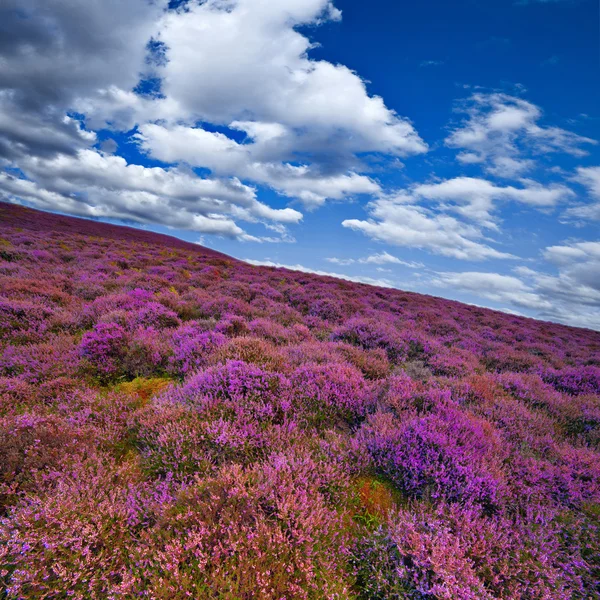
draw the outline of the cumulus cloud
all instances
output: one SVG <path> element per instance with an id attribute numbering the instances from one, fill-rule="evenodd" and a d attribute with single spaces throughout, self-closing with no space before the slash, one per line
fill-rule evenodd
<path id="1" fill-rule="evenodd" d="M 515 202 L 539 208 L 551 207 L 575 195 L 572 191 L 564 185 L 556 184 L 544 186 L 530 180 L 522 180 L 523 187 L 518 188 L 513 186 L 499 186 L 481 178 L 460 177 L 438 183 L 418 185 L 409 190 L 413 197 L 420 199 L 432 200 L 443 204 L 447 210 L 460 214 L 463 218 L 475 221 L 484 227 L 497 228 L 493 214 L 495 207 L 494 201 Z"/>
<path id="2" fill-rule="evenodd" d="M 176 168 L 168 169 L 127 164 L 125 159 L 90 150 L 82 150 L 75 156 L 60 154 L 52 158 L 31 157 L 20 162 L 20 167 L 28 179 L 0 173 L 0 195 L 11 201 L 25 200 L 42 208 L 87 216 L 124 219 L 142 223 L 161 223 L 170 227 L 232 237 L 247 241 L 261 241 L 247 234 L 234 221 L 241 220 L 250 222 L 267 221 L 283 226 L 300 222 L 302 214 L 290 208 L 274 209 L 258 201 L 255 190 L 236 180 L 203 179 Z"/>
<path id="3" fill-rule="evenodd" d="M 595 167 L 582 167 L 578 168 L 576 174 L 572 179 L 576 182 L 586 187 L 589 195 L 594 201 L 571 207 L 565 211 L 565 217 L 569 220 L 596 220 L 600 221 L 600 166 Z"/>
<path id="4" fill-rule="evenodd" d="M 342 17 L 329 0 L 285 0 L 278 2 L 264 2 L 260 0 L 209 0 L 203 3 L 190 5 L 188 10 L 167 14 L 162 22 L 158 39 L 165 44 L 167 61 L 158 73 L 163 77 L 163 94 L 176 100 L 181 107 L 181 117 L 228 125 L 236 121 L 255 123 L 259 127 L 264 124 L 279 124 L 284 142 L 293 143 L 296 152 L 320 152 L 327 140 L 331 148 L 339 147 L 336 153 L 374 151 L 402 155 L 424 152 L 427 148 L 410 123 L 386 107 L 382 98 L 368 95 L 363 81 L 347 67 L 309 59 L 310 40 L 294 28 Z"/>
<path id="5" fill-rule="evenodd" d="M 438 287 L 463 291 L 475 296 L 488 299 L 505 306 L 514 306 L 528 310 L 538 318 L 600 330 L 600 241 L 582 241 L 547 247 L 542 254 L 550 269 L 554 268 L 556 273 L 537 271 L 525 266 L 515 267 L 514 272 L 518 277 L 493 273 L 474 272 L 458 273 L 439 273 L 431 280 L 432 284 Z"/>
<path id="6" fill-rule="evenodd" d="M 93 97 L 97 90 L 110 85 L 126 89 L 135 86 L 144 67 L 147 44 L 166 5 L 166 0 L 131 0 L 124 3 L 119 0 L 5 0 L 0 7 L 0 156 L 14 158 L 24 154 L 48 155 L 58 152 L 71 153 L 94 142 L 96 136 L 82 130 L 78 123 L 65 117 L 81 97 Z"/>
<path id="7" fill-rule="evenodd" d="M 52 157 L 59 153 L 72 154 L 95 143 L 96 139 L 96 134 L 83 128 L 79 122 L 65 115 L 53 114 L 46 118 L 42 118 L 36 113 L 20 112 L 19 108 L 0 91 L 0 158 L 10 162 L 30 155 Z"/>
<path id="8" fill-rule="evenodd" d="M 372 264 L 377 265 L 392 264 L 405 266 L 412 269 L 423 268 L 424 264 L 420 262 L 402 260 L 397 257 L 392 255 L 385 251 L 358 259 L 346 258 L 338 258 L 334 257 L 325 259 L 329 262 L 340 265 L 363 264 Z"/>
<path id="9" fill-rule="evenodd" d="M 290 270 L 330 277 L 358 283 L 362 283 L 380 287 L 391 288 L 397 287 L 394 282 L 387 279 L 382 279 L 360 276 L 353 276 L 332 272 L 312 269 L 299 264 L 291 265 L 283 264 L 268 260 L 241 259 L 250 264 L 256 266 L 264 266 L 278 268 L 282 268 Z"/>
<path id="10" fill-rule="evenodd" d="M 594 305 L 600 309 L 600 241 L 586 241 L 548 247 L 544 252 L 544 257 L 550 262 L 557 266 L 559 271 L 559 277 L 551 278 L 543 276 L 537 281 L 546 288 L 554 290 L 558 294 L 567 299 L 573 299 L 580 303 Z"/>
<path id="11" fill-rule="evenodd" d="M 345 266 L 353 264 L 357 263 L 356 259 L 347 258 L 349 259 L 334 257 L 324 259 L 327 261 L 341 266 Z"/>
<path id="12" fill-rule="evenodd" d="M 406 204 L 406 198 L 401 196 L 394 198 L 381 198 L 370 203 L 367 208 L 371 217 L 367 220 L 348 219 L 343 221 L 343 226 L 363 233 L 372 239 L 398 246 L 420 248 L 433 253 L 460 259 L 477 261 L 493 258 L 514 258 L 511 254 L 500 251 L 478 240 L 482 237 L 481 230 L 476 226 L 460 221 L 452 216 L 434 211 L 421 206 Z"/>
<path id="13" fill-rule="evenodd" d="M 363 233 L 373 239 L 395 245 L 420 248 L 437 254 L 465 260 L 505 259 L 514 258 L 511 254 L 500 251 L 483 242 L 483 229 L 499 230 L 497 208 L 499 203 L 515 202 L 535 208 L 550 208 L 572 197 L 574 193 L 564 185 L 555 184 L 543 186 L 529 180 L 522 180 L 522 187 L 496 185 L 489 181 L 478 178 L 460 177 L 430 184 L 416 184 L 394 196 L 382 197 L 370 203 L 367 207 L 370 216 L 368 220 L 347 219 L 343 222 L 343 226 Z"/>
<path id="14" fill-rule="evenodd" d="M 411 261 L 406 261 L 402 260 L 397 257 L 392 255 L 385 251 L 372 255 L 365 258 L 359 259 L 359 262 L 365 264 L 377 264 L 375 265 L 393 264 L 405 266 L 411 268 L 420 268 L 424 267 L 423 263 Z"/>
<path id="15" fill-rule="evenodd" d="M 495 273 L 473 272 L 446 272 L 440 273 L 432 283 L 441 287 L 448 287 L 468 292 L 498 302 L 530 309 L 548 309 L 552 307 L 551 303 L 543 299 L 521 280 L 515 277 Z"/>
<path id="16" fill-rule="evenodd" d="M 257 200 L 255 190 L 233 178 L 204 179 L 178 169 L 147 168 L 127 163 L 124 159 L 91 149 L 98 137 L 70 114 L 80 106 L 91 105 L 105 97 L 105 89 L 132 90 L 149 67 L 147 63 L 148 46 L 167 7 L 167 0 L 131 0 L 124 3 L 118 0 L 6 0 L 0 8 L 0 157 L 11 170 L 0 175 L 0 198 L 16 202 L 25 201 L 40 207 L 85 216 L 119 218 L 141 223 L 160 223 L 168 226 L 248 240 L 263 241 L 247 234 L 235 221 L 258 221 L 292 224 L 301 220 L 301 214 L 293 209 L 275 210 Z M 114 152 L 116 145 L 103 143 L 102 148 Z"/>
<path id="17" fill-rule="evenodd" d="M 27 201 L 60 209 L 142 221 L 178 224 L 207 232 L 215 221 L 221 233 L 250 240 L 236 221 L 262 221 L 268 226 L 298 223 L 302 214 L 290 208 L 278 210 L 258 201 L 250 184 L 265 185 L 314 209 L 329 199 L 339 201 L 355 195 L 381 193 L 380 184 L 366 174 L 361 157 L 371 152 L 401 157 L 428 151 L 412 124 L 386 106 L 382 98 L 368 94 L 365 82 L 346 66 L 309 58 L 313 43 L 297 28 L 341 19 L 341 12 L 328 0 L 283 0 L 277 3 L 260 0 L 211 0 L 184 3 L 172 11 L 168 0 L 6 0 L 0 8 L 0 160 L 3 166 L 26 177 L 3 176 L 3 196 L 18 201 L 17 188 L 27 192 Z M 117 148 L 114 142 L 99 142 L 95 130 L 102 128 L 124 132 L 135 128 L 138 147 L 151 158 L 171 166 L 158 171 L 109 159 Z M 210 170 L 210 176 L 197 177 L 190 166 Z M 277 238 L 262 237 L 255 240 L 292 239 L 280 228 Z M 224 218 L 236 224 L 225 231 Z"/>
<path id="18" fill-rule="evenodd" d="M 584 185 L 588 188 L 591 195 L 600 200 L 600 166 L 595 167 L 586 167 L 588 168 L 581 167 L 577 169 L 577 174 L 574 180 Z"/>
<path id="19" fill-rule="evenodd" d="M 157 38 L 164 45 L 166 61 L 156 71 L 162 79 L 162 97 L 148 101 L 115 90 L 106 92 L 121 103 L 116 115 L 128 110 L 131 117 L 123 127 L 129 128 L 137 121 L 163 119 L 162 124 L 141 122 L 138 139 L 142 148 L 153 158 L 172 163 L 183 162 L 269 186 L 312 207 L 320 205 L 327 199 L 340 200 L 355 194 L 371 194 L 379 191 L 379 185 L 367 176 L 358 173 L 362 166 L 356 155 L 371 152 L 400 156 L 423 153 L 428 149 L 410 122 L 387 107 L 382 98 L 368 95 L 364 81 L 345 66 L 310 59 L 311 41 L 296 27 L 341 18 L 341 13 L 327 0 L 290 0 L 268 3 L 257 0 L 209 1 L 191 5 L 184 11 L 168 13 L 161 22 Z M 200 121 L 219 125 L 229 129 L 231 133 L 213 133 L 196 125 Z M 246 143 L 235 142 L 233 130 L 245 132 Z"/>
<path id="20" fill-rule="evenodd" d="M 523 99 L 502 93 L 476 93 L 458 106 L 458 112 L 466 115 L 464 120 L 455 126 L 445 141 L 447 146 L 461 151 L 456 158 L 464 164 L 482 163 L 490 174 L 500 177 L 517 178 L 532 170 L 536 166 L 535 157 L 544 154 L 561 152 L 575 156 L 584 156 L 588 154 L 586 147 L 597 144 L 595 140 L 581 136 L 559 127 L 547 127 L 539 124 L 544 115 L 539 107 Z"/>
<path id="21" fill-rule="evenodd" d="M 141 126 L 136 137 L 142 149 L 154 158 L 169 163 L 183 162 L 194 166 L 207 168 L 217 175 L 228 175 L 270 186 L 286 196 L 301 199 L 306 206 L 314 207 L 323 204 L 327 199 L 340 200 L 352 194 L 372 194 L 380 192 L 380 186 L 369 177 L 346 170 L 327 172 L 317 165 L 294 165 L 276 160 L 281 157 L 280 137 L 286 135 L 284 127 L 276 123 L 264 124 L 234 122 L 229 126 L 246 132 L 252 139 L 253 143 L 239 143 L 221 133 L 210 132 L 203 129 L 180 126 L 168 127 L 156 124 L 148 124 Z M 292 139 L 284 143 L 293 149 Z"/>
<path id="22" fill-rule="evenodd" d="M 173 210 L 168 203 L 147 192 L 122 192 L 116 195 L 102 188 L 87 190 L 85 201 L 74 195 L 65 195 L 45 189 L 35 182 L 10 176 L 4 173 L 0 173 L 1 196 L 3 200 L 14 201 L 24 200 L 44 209 L 93 218 L 113 218 L 145 224 L 160 222 L 170 227 L 248 240 L 252 239 L 234 221 L 221 215 L 209 215 L 191 214 L 182 209 Z"/>

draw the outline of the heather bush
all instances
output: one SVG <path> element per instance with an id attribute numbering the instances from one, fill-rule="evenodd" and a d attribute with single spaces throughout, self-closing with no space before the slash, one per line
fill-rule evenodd
<path id="1" fill-rule="evenodd" d="M 380 348 L 370 350 L 366 350 L 346 344 L 337 344 L 334 351 L 342 358 L 360 370 L 367 379 L 377 380 L 383 379 L 390 374 L 390 364 L 384 350 Z"/>
<path id="2" fill-rule="evenodd" d="M 367 350 L 379 348 L 385 350 L 391 363 L 400 361 L 408 356 L 409 348 L 408 342 L 402 339 L 398 331 L 387 320 L 378 320 L 373 318 L 365 319 L 356 318 L 350 320 L 345 324 L 334 331 L 331 337 L 333 341 L 342 341 L 359 346 Z"/>
<path id="3" fill-rule="evenodd" d="M 212 362 L 223 363 L 230 361 L 240 361 L 252 364 L 269 370 L 284 371 L 286 367 L 283 356 L 273 344 L 260 338 L 248 337 L 240 337 L 233 339 L 217 348 L 211 359 Z"/>
<path id="4" fill-rule="evenodd" d="M 499 348 L 495 348 L 485 353 L 482 361 L 484 365 L 489 371 L 496 372 L 520 372 L 525 373 L 532 372 L 542 367 L 543 363 L 541 359 L 527 352 L 518 350 L 511 349 L 504 344 Z"/>
<path id="5" fill-rule="evenodd" d="M 309 339 L 311 335 L 310 331 L 304 325 L 296 324 L 290 327 L 286 327 L 278 323 L 267 319 L 261 318 L 252 320 L 248 325 L 248 329 L 252 336 L 260 338 L 274 343 L 278 345 L 293 344 L 298 344 Z"/>
<path id="6" fill-rule="evenodd" d="M 33 407 L 39 402 L 36 393 L 36 387 L 18 378 L 12 377 L 0 377 L 0 416 L 5 416 L 23 412 L 28 408 Z"/>
<path id="7" fill-rule="evenodd" d="M 204 474 L 212 468 L 215 454 L 222 450 L 217 443 L 211 444 L 211 440 L 206 438 L 206 422 L 201 413 L 189 405 L 164 401 L 151 404 L 136 418 L 136 444 L 142 455 L 145 469 L 154 475 L 184 477 L 195 474 Z"/>
<path id="8" fill-rule="evenodd" d="M 147 302 L 133 314 L 131 319 L 136 326 L 151 327 L 155 329 L 163 329 L 173 327 L 180 325 L 179 317 L 174 312 L 157 302 Z"/>
<path id="9" fill-rule="evenodd" d="M 9 300 L 0 298 L 0 336 L 4 337 L 8 337 L 16 343 L 22 343 L 39 341 L 48 329 L 48 319 L 52 316 L 53 312 L 50 308 L 43 305 L 27 301 L 17 300 Z"/>
<path id="10" fill-rule="evenodd" d="M 54 478 L 49 488 L 41 493 L 27 495 L 15 508 L 11 517 L 0 522 L 3 538 L 8 542 L 0 551 L 0 564 L 4 565 L 3 574 L 10 577 L 7 589 L 9 597 L 38 598 L 78 597 L 98 600 L 114 595 L 127 596 L 136 592 L 130 564 L 134 556 L 134 539 L 150 515 L 138 510 L 140 492 L 135 489 L 136 474 L 130 465 L 111 467 L 108 460 L 101 461 L 95 464 L 88 461 Z M 164 491 L 161 501 L 166 500 Z M 151 490 L 145 495 L 153 496 Z"/>
<path id="11" fill-rule="evenodd" d="M 333 426 L 341 422 L 352 425 L 356 423 L 375 407 L 372 389 L 366 383 L 360 372 L 348 365 L 337 363 L 330 363 L 326 365 L 308 364 L 296 370 L 290 377 L 290 382 L 292 391 L 291 398 L 295 412 L 299 414 L 301 419 L 312 425 L 320 427 Z"/>
<path id="12" fill-rule="evenodd" d="M 227 338 L 222 334 L 206 330 L 202 323 L 195 321 L 190 321 L 173 331 L 170 340 L 172 354 L 169 359 L 169 372 L 180 377 L 184 376 L 206 365 L 218 348 L 225 344 Z"/>
<path id="13" fill-rule="evenodd" d="M 479 360 L 477 356 L 467 351 L 460 348 L 453 348 L 442 347 L 431 356 L 427 358 L 426 364 L 431 370 L 434 375 L 457 378 L 461 378 L 469 375 L 477 370 L 479 366 Z"/>
<path id="14" fill-rule="evenodd" d="M 164 526 L 168 534 L 159 536 L 157 530 L 144 535 L 140 552 L 147 567 L 144 571 L 147 581 L 143 587 L 156 597 L 163 598 L 187 595 L 207 598 L 234 597 L 277 599 L 284 597 L 304 599 L 329 597 L 334 598 L 351 597 L 345 569 L 340 567 L 340 557 L 345 555 L 345 540 L 340 516 L 329 505 L 312 475 L 320 466 L 308 457 L 297 458 L 287 455 L 274 455 L 261 465 L 245 471 L 237 467 L 224 469 L 217 476 L 198 481 L 181 492 L 171 511 L 165 512 Z"/>
<path id="15" fill-rule="evenodd" d="M 542 373 L 542 379 L 553 386 L 559 391 L 575 396 L 586 394 L 600 395 L 600 368 L 591 366 L 564 369 L 562 370 L 548 369 Z"/>
<path id="16" fill-rule="evenodd" d="M 104 380 L 115 378 L 124 371 L 123 362 L 126 354 L 129 341 L 129 336 L 123 327 L 115 323 L 98 323 L 93 330 L 84 334 L 79 347 L 81 356 L 89 365 L 95 375 Z"/>
<path id="17" fill-rule="evenodd" d="M 244 405 L 257 409 L 264 406 L 264 414 L 272 413 L 275 407 L 281 403 L 287 404 L 283 392 L 288 386 L 287 380 L 279 374 L 263 370 L 254 365 L 239 361 L 227 361 L 226 364 L 213 367 L 200 372 L 188 379 L 182 387 L 173 392 L 173 397 L 182 401 L 192 403 L 198 406 L 205 404 L 210 400 L 223 399 L 230 401 L 234 406 L 240 407 Z"/>
<path id="18" fill-rule="evenodd" d="M 250 330 L 247 322 L 245 318 L 236 315 L 224 314 L 215 326 L 215 331 L 230 337 L 240 337 L 248 334 Z"/>
<path id="19" fill-rule="evenodd" d="M 7 346 L 0 354 L 0 376 L 12 377 L 31 383 L 41 383 L 46 381 L 75 375 L 79 366 L 79 357 L 73 336 L 57 335 L 50 335 L 46 341 L 35 344 L 28 344 L 17 346 Z"/>
<path id="20" fill-rule="evenodd" d="M 62 460 L 68 458 L 73 460 L 83 447 L 85 440 L 80 439 L 79 432 L 64 420 L 52 415 L 41 415 L 33 413 L 24 413 L 14 416 L 7 416 L 0 419 L 0 454 L 3 458 L 0 462 L 0 513 L 24 490 L 40 486 L 38 480 L 45 471 L 58 469 Z"/>
<path id="21" fill-rule="evenodd" d="M 560 544 L 555 538 L 558 530 L 547 522 L 545 530 L 511 522 L 499 517 L 486 517 L 476 508 L 442 504 L 432 512 L 425 507 L 412 510 L 401 510 L 391 515 L 388 523 L 358 540 L 352 554 L 363 597 L 371 599 L 388 598 L 437 598 L 446 600 L 463 599 L 500 599 L 529 598 L 538 600 L 554 598 L 565 600 L 572 597 L 571 590 L 581 590 L 581 578 L 570 569 L 564 570 L 560 567 L 570 558 L 561 554 Z"/>
<path id="22" fill-rule="evenodd" d="M 330 323 L 340 323 L 343 317 L 339 307 L 339 302 L 332 298 L 325 297 L 315 301 L 308 307 L 308 315 L 318 317 Z"/>
<path id="23" fill-rule="evenodd" d="M 503 476 L 496 452 L 500 448 L 491 431 L 484 424 L 453 409 L 446 409 L 440 413 L 414 417 L 402 423 L 384 414 L 376 415 L 363 430 L 362 437 L 366 449 L 372 457 L 375 467 L 391 479 L 407 494 L 418 498 L 445 499 L 449 501 L 472 502 L 480 505 L 491 511 L 497 510 L 503 491 Z"/>
<path id="24" fill-rule="evenodd" d="M 86 301 L 92 301 L 100 297 L 106 293 L 106 289 L 102 283 L 102 280 L 98 282 L 98 278 L 93 279 L 88 275 L 86 274 L 81 277 L 79 281 L 75 283 L 73 291 L 74 295 Z"/>
<path id="25" fill-rule="evenodd" d="M 139 328 L 131 334 L 122 363 L 122 367 L 127 378 L 132 379 L 138 377 L 146 377 L 165 374 L 172 353 L 171 349 L 162 332 L 156 330 L 151 327 L 145 328 Z"/>
<path id="26" fill-rule="evenodd" d="M 576 402 L 568 401 L 561 403 L 560 407 L 556 410 L 557 418 L 560 418 L 563 429 L 566 435 L 583 444 L 588 445 L 596 449 L 600 449 L 600 396 L 596 395 L 583 395 L 578 397 Z"/>

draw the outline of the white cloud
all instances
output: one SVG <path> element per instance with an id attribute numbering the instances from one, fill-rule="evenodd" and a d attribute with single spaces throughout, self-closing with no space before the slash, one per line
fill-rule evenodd
<path id="1" fill-rule="evenodd" d="M 415 269 L 424 267 L 423 263 L 411 261 L 404 261 L 392 255 L 385 251 L 383 252 L 358 259 L 347 258 L 347 259 L 332 257 L 334 258 L 326 258 L 327 261 L 336 264 L 345 266 L 358 263 L 361 264 L 373 264 L 377 265 L 392 264 L 400 265 Z M 383 271 L 389 271 L 384 269 L 376 269 Z"/>
<path id="2" fill-rule="evenodd" d="M 558 286 L 560 293 L 571 297 L 575 296 L 582 302 L 590 302 L 600 307 L 600 241 L 585 241 L 557 246 L 552 246 L 547 248 L 543 254 L 546 259 L 558 267 L 562 285 Z"/>
<path id="3" fill-rule="evenodd" d="M 270 186 L 286 196 L 298 198 L 306 205 L 313 207 L 321 205 L 328 199 L 341 200 L 352 194 L 374 194 L 380 191 L 379 185 L 369 177 L 347 171 L 343 172 L 325 173 L 319 171 L 318 167 L 303 165 L 299 166 L 275 161 L 281 149 L 277 149 L 278 138 L 285 135 L 285 128 L 278 124 L 236 123 L 232 124 L 252 135 L 253 143 L 240 144 L 221 133 L 208 132 L 202 129 L 179 126 L 170 127 L 154 124 L 142 125 L 136 137 L 142 149 L 158 160 L 168 163 L 184 162 L 194 166 L 209 168 L 214 174 L 233 176 Z"/>
<path id="4" fill-rule="evenodd" d="M 588 168 L 581 167 L 577 169 L 577 174 L 574 180 L 577 181 L 588 188 L 591 195 L 592 195 L 600 200 L 600 166 L 595 167 L 586 167 Z"/>
<path id="5" fill-rule="evenodd" d="M 470 152 L 462 152 L 457 155 L 457 160 L 463 164 L 480 164 L 485 162 L 485 158 L 478 154 Z"/>
<path id="6" fill-rule="evenodd" d="M 545 187 L 530 180 L 521 180 L 525 187 L 519 188 L 512 186 L 498 186 L 484 179 L 464 177 L 460 177 L 433 184 L 421 184 L 411 188 L 410 193 L 417 198 L 431 200 L 446 204 L 446 209 L 459 214 L 466 219 L 472 220 L 485 227 L 497 229 L 493 213 L 495 200 L 517 202 L 535 207 L 551 207 L 562 201 L 571 197 L 575 194 L 565 186 L 556 184 L 550 185 Z"/>
<path id="7" fill-rule="evenodd" d="M 518 158 L 507 156 L 495 156 L 492 163 L 485 169 L 491 175 L 502 178 L 516 178 L 521 176 L 534 169 L 536 165 L 535 161 L 531 159 Z"/>
<path id="8" fill-rule="evenodd" d="M 576 182 L 586 187 L 590 196 L 596 200 L 593 202 L 571 207 L 565 211 L 565 217 L 569 220 L 578 219 L 585 220 L 596 220 L 600 221 L 600 166 L 594 167 L 581 167 L 577 169 L 576 176 L 571 179 Z"/>
<path id="9" fill-rule="evenodd" d="M 57 152 L 72 152 L 93 142 L 92 136 L 81 131 L 75 122 L 65 121 L 65 113 L 73 108 L 79 98 L 95 96 L 97 90 L 109 85 L 127 89 L 134 87 L 145 67 L 146 46 L 166 5 L 166 0 L 151 2 L 147 0 L 90 0 L 83 2 L 72 0 L 3 0 L 0 10 L 0 156 L 11 157 L 35 154 L 48 155 Z"/>
<path id="10" fill-rule="evenodd" d="M 502 252 L 476 240 L 482 237 L 481 231 L 475 226 L 462 222 L 451 216 L 438 213 L 420 206 L 407 204 L 407 197 L 401 195 L 395 198 L 382 198 L 369 203 L 368 208 L 371 218 L 367 220 L 348 219 L 342 222 L 343 226 L 363 233 L 373 239 L 397 246 L 421 248 L 437 254 L 465 260 L 482 260 L 492 258 L 514 258 L 511 254 Z"/>
<path id="11" fill-rule="evenodd" d="M 381 193 L 380 185 L 365 173 L 359 155 L 376 152 L 398 157 L 426 152 L 427 147 L 410 122 L 387 107 L 381 97 L 369 95 L 364 80 L 345 66 L 309 58 L 312 42 L 297 28 L 342 18 L 330 0 L 209 0 L 187 3 L 185 9 L 167 10 L 167 0 L 88 0 L 6 0 L 0 8 L 0 160 L 3 166 L 22 171 L 33 184 L 3 176 L 4 196 L 18 201 L 17 187 L 55 206 L 80 213 L 125 214 L 142 223 L 160 217 L 170 224 L 189 222 L 189 227 L 207 232 L 216 220 L 221 231 L 224 219 L 297 224 L 302 214 L 290 208 L 276 209 L 258 201 L 248 181 L 267 186 L 310 207 L 356 195 Z M 137 144 L 153 158 L 181 168 L 156 170 L 109 159 L 112 145 L 105 145 L 106 154 L 90 150 L 97 142 L 96 134 L 66 114 L 81 113 L 87 127 L 127 131 L 138 125 Z M 138 83 L 153 76 L 160 84 L 153 93 L 138 94 Z M 196 177 L 188 165 L 210 169 L 212 178 Z M 228 234 L 249 238 L 241 229 L 228 226 Z M 162 204 L 174 210 L 173 215 L 159 209 Z"/>
<path id="12" fill-rule="evenodd" d="M 420 268 L 424 267 L 423 263 L 404 261 L 392 255 L 385 251 L 369 256 L 365 258 L 359 259 L 359 262 L 365 264 L 377 264 L 375 265 L 392 264 L 406 266 L 410 268 Z"/>
<path id="13" fill-rule="evenodd" d="M 241 220 L 251 222 L 273 222 L 281 226 L 298 223 L 302 218 L 301 213 L 289 208 L 276 210 L 258 201 L 255 190 L 234 179 L 203 179 L 179 169 L 152 168 L 129 164 L 121 157 L 108 155 L 90 150 L 82 150 L 75 156 L 60 154 L 51 159 L 35 157 L 21 160 L 20 165 L 28 180 L 6 174 L 0 174 L 0 195 L 12 201 L 22 199 L 46 209 L 73 213 L 86 216 L 126 219 L 142 223 L 161 223 L 170 227 L 238 238 L 245 241 L 268 241 L 269 239 L 249 236 L 234 221 Z"/>
<path id="14" fill-rule="evenodd" d="M 536 271 L 528 267 L 524 266 L 518 266 L 513 269 L 514 272 L 522 277 L 526 278 L 530 278 L 536 275 Z"/>
<path id="15" fill-rule="evenodd" d="M 356 259 L 344 259 L 335 257 L 325 258 L 326 261 L 342 266 L 346 266 L 357 263 Z"/>
<path id="16" fill-rule="evenodd" d="M 167 203 L 158 201 L 157 197 L 146 192 L 136 192 L 106 193 L 106 190 L 92 191 L 93 201 L 82 201 L 74 195 L 68 196 L 46 190 L 34 182 L 15 178 L 0 172 L 0 196 L 4 200 L 17 202 L 23 200 L 43 209 L 94 218 L 113 218 L 145 224 L 160 222 L 169 227 L 237 238 L 246 242 L 251 239 L 234 221 L 221 215 L 205 215 L 191 214 L 183 210 L 172 210 Z"/>
<path id="17" fill-rule="evenodd" d="M 299 199 L 309 206 L 318 206 L 328 199 L 340 200 L 355 194 L 372 194 L 380 191 L 379 184 L 359 172 L 361 165 L 355 154 L 375 152 L 396 156 L 424 153 L 428 148 L 410 123 L 385 106 L 382 98 L 369 95 L 361 78 L 345 66 L 309 59 L 311 41 L 295 29 L 299 25 L 316 24 L 328 19 L 339 19 L 341 15 L 328 0 L 288 0 L 266 3 L 261 0 L 209 0 L 202 3 L 188 5 L 188 10 L 167 13 L 159 24 L 157 37 L 166 49 L 166 62 L 156 70 L 162 81 L 162 98 L 145 99 L 120 89 L 107 89 L 102 103 L 96 101 L 84 105 L 91 117 L 102 118 L 127 129 L 139 122 L 139 145 L 152 157 L 168 163 L 183 162 L 272 187 L 284 195 Z M 246 144 L 237 143 L 231 134 L 209 132 L 196 125 L 198 120 L 245 132 L 248 137 Z"/>
<path id="18" fill-rule="evenodd" d="M 368 205 L 370 220 L 349 219 L 342 222 L 343 226 L 362 232 L 373 239 L 395 245 L 421 248 L 434 253 L 465 260 L 501 259 L 514 258 L 511 254 L 497 250 L 482 241 L 484 228 L 499 231 L 497 209 L 497 202 L 515 202 L 536 208 L 549 208 L 573 196 L 573 192 L 566 186 L 555 184 L 544 187 L 530 180 L 522 180 L 523 187 L 499 186 L 483 179 L 462 177 L 430 184 L 418 184 L 393 196 L 379 198 Z"/>
<path id="19" fill-rule="evenodd" d="M 465 120 L 457 126 L 445 140 L 446 146 L 463 151 L 457 157 L 459 161 L 466 164 L 483 163 L 490 174 L 500 177 L 511 178 L 520 177 L 537 166 L 534 157 L 538 155 L 559 152 L 583 157 L 588 153 L 583 147 L 587 145 L 596 145 L 596 141 L 576 134 L 558 127 L 546 127 L 538 124 L 544 115 L 539 107 L 523 99 L 501 93 L 475 93 L 459 107 L 459 111 L 467 115 Z"/>
<path id="20" fill-rule="evenodd" d="M 296 30 L 297 26 L 317 23 L 327 19 L 342 17 L 329 0 L 284 0 L 277 2 L 265 2 L 261 0 L 209 0 L 200 4 L 192 4 L 187 11 L 167 14 L 161 23 L 159 38 L 167 47 L 167 63 L 158 71 L 163 77 L 163 93 L 179 102 L 184 116 L 227 125 L 238 120 L 282 125 L 293 137 L 296 150 L 314 150 L 314 143 L 330 139 L 350 151 L 376 151 L 402 155 L 422 152 L 427 149 L 410 124 L 388 109 L 381 98 L 368 95 L 363 81 L 345 66 L 310 59 L 307 55 L 311 47 L 309 39 Z"/>
<path id="21" fill-rule="evenodd" d="M 299 264 L 291 265 L 283 264 L 267 260 L 241 259 L 250 264 L 256 266 L 264 266 L 278 268 L 284 268 L 290 270 L 330 277 L 358 283 L 363 283 L 380 287 L 392 288 L 397 287 L 393 282 L 387 279 L 381 279 L 359 276 L 352 276 L 343 274 L 312 269 Z"/>
<path id="22" fill-rule="evenodd" d="M 431 282 L 437 286 L 465 291 L 497 302 L 515 305 L 529 309 L 552 309 L 552 304 L 538 295 L 527 285 L 515 277 L 495 273 L 473 272 L 463 272 L 459 273 L 445 272 L 440 274 Z"/>
<path id="23" fill-rule="evenodd" d="M 505 305 L 527 309 L 538 318 L 600 330 L 600 241 L 584 241 L 567 243 L 546 248 L 543 253 L 543 257 L 551 267 L 556 267 L 556 274 L 534 270 L 521 265 L 513 270 L 517 277 L 495 273 L 469 272 L 463 273 L 440 273 L 429 282 L 439 287 L 461 291 Z"/>

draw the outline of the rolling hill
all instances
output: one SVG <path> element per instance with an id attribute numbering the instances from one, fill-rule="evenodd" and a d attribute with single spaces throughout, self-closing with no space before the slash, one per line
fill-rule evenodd
<path id="1" fill-rule="evenodd" d="M 427 296 L 280 269 L 252 266 L 205 248 L 162 235 L 0 204 L 0 597 L 10 598 L 295 599 L 490 599 L 568 600 L 600 598 L 600 333 L 528 319 Z"/>

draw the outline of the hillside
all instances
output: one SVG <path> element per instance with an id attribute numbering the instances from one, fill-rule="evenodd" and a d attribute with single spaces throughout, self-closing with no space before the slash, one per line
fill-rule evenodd
<path id="1" fill-rule="evenodd" d="M 285 270 L 251 266 L 208 249 L 157 234 L 39 212 L 0 203 L 0 587 L 8 598 L 296 599 L 557 600 L 600 598 L 600 333 L 518 317 L 437 298 Z"/>

